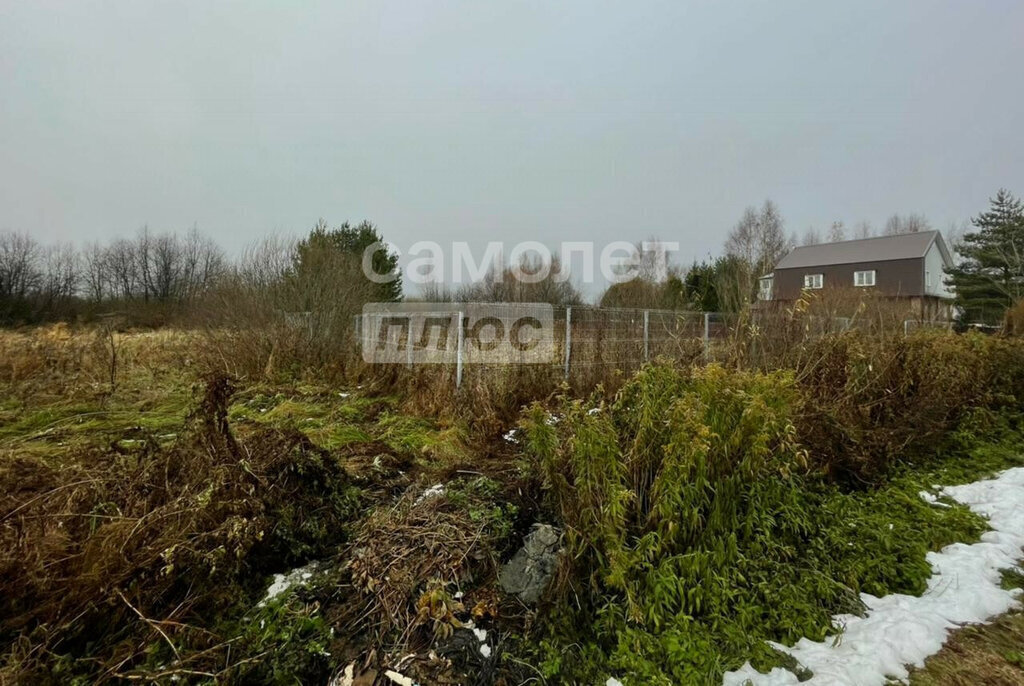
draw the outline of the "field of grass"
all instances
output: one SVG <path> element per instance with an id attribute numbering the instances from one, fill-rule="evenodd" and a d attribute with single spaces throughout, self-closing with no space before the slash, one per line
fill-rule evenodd
<path id="1" fill-rule="evenodd" d="M 526 375 L 512 397 L 479 385 L 444 400 L 424 376 L 356 374 L 337 382 L 317 373 L 229 378 L 213 363 L 201 334 L 178 331 L 119 333 L 61 326 L 0 334 L 0 683 L 325 683 L 348 667 L 372 682 L 390 668 L 422 683 L 602 683 L 612 675 L 626 684 L 720 683 L 722 673 L 751 659 L 760 669 L 786 663 L 766 642 L 830 636 L 832 614 L 859 611 L 858 593 L 921 592 L 930 573 L 925 554 L 950 542 L 976 540 L 985 522 L 962 507 L 932 508 L 916 495 L 933 484 L 961 483 L 1021 463 L 1021 343 L 931 333 L 881 347 L 850 333 L 793 350 L 777 369 L 653 364 L 611 388 L 532 393 Z M 992 677 L 1014 674 L 1021 619 L 1013 614 L 986 628 L 966 630 L 914 677 L 921 684 L 960 683 L 989 652 L 1003 657 Z M 542 603 L 529 607 L 500 589 L 498 573 L 536 521 L 559 527 L 565 554 Z M 275 576 L 313 562 L 303 584 L 269 601 L 263 597 Z M 483 652 L 469 625 L 489 636 Z"/>

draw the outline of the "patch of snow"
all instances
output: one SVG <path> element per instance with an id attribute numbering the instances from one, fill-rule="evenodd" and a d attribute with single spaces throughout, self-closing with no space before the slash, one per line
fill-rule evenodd
<path id="1" fill-rule="evenodd" d="M 491 655 L 491 647 L 486 644 L 481 644 L 480 649 L 480 654 L 485 658 L 489 658 Z"/>
<path id="2" fill-rule="evenodd" d="M 919 496 L 926 502 L 931 505 L 944 508 L 950 507 L 949 504 L 939 501 L 937 496 L 927 491 L 920 491 Z M 936 486 L 935 489 L 940 489 L 941 487 Z"/>
<path id="3" fill-rule="evenodd" d="M 426 500 L 442 495 L 447 491 L 444 485 L 439 483 L 428 488 L 419 496 L 415 502 L 415 505 L 418 505 Z"/>
<path id="4" fill-rule="evenodd" d="M 478 641 L 482 642 L 486 641 L 487 631 L 482 629 L 474 628 L 472 630 L 475 636 L 477 637 Z"/>
<path id="5" fill-rule="evenodd" d="M 601 411 L 600 408 L 596 407 L 588 410 L 587 413 L 588 415 L 592 416 L 599 413 Z"/>
<path id="6" fill-rule="evenodd" d="M 503 435 L 504 440 L 511 443 L 517 443 L 519 442 L 516 437 L 518 430 L 514 428 Z"/>
<path id="7" fill-rule="evenodd" d="M 274 579 L 267 591 L 265 597 L 258 605 L 258 607 L 264 607 L 266 603 L 284 593 L 295 585 L 305 585 L 305 582 L 312 578 L 318 567 L 319 563 L 315 561 L 304 566 L 295 569 L 286 574 L 275 574 Z"/>
<path id="8" fill-rule="evenodd" d="M 345 399 L 349 397 L 350 397 L 351 393 L 345 392 L 339 392 L 338 395 L 340 398 Z"/>
<path id="9" fill-rule="evenodd" d="M 612 677 L 607 679 L 605 686 L 623 686 L 622 682 Z"/>
<path id="10" fill-rule="evenodd" d="M 934 572 L 923 595 L 918 597 L 895 593 L 879 598 L 866 593 L 860 595 L 868 611 L 864 618 L 843 614 L 834 618 L 836 625 L 844 628 L 843 635 L 818 643 L 804 638 L 791 648 L 772 643 L 774 647 L 790 655 L 815 675 L 806 684 L 866 686 L 870 684 L 884 685 L 889 679 L 908 679 L 908 666 L 921 667 L 926 658 L 940 650 L 949 633 L 963 625 L 981 623 L 1019 606 L 1019 592 L 1001 589 L 1001 570 L 1014 567 L 1024 554 L 1024 468 L 1015 468 L 1003 472 L 994 478 L 959 486 L 942 488 L 940 494 L 968 506 L 973 512 L 986 517 L 992 530 L 982 535 L 980 542 L 973 544 L 954 543 L 937 552 L 930 552 L 927 558 Z M 738 686 L 749 682 L 756 686 L 794 686 L 800 683 L 793 673 L 777 667 L 767 674 L 758 673 L 748 662 L 741 669 L 726 674 L 723 683 L 727 686 Z"/>

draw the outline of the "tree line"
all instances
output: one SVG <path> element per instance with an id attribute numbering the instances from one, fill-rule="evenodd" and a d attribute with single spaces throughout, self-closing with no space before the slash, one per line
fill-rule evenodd
<path id="1" fill-rule="evenodd" d="M 330 228 L 322 218 L 303 239 L 295 241 L 265 240 L 246 251 L 238 260 L 229 260 L 218 244 L 194 229 L 182 234 L 141 229 L 133 239 L 118 239 L 106 244 L 92 243 L 79 250 L 68 244 L 45 247 L 24 233 L 0 232 L 0 323 L 28 323 L 124 310 L 186 313 L 196 303 L 218 302 L 225 311 L 244 293 L 265 308 L 290 313 L 319 313 L 329 310 L 343 317 L 358 312 L 364 302 L 400 300 L 403 296 L 429 300 L 546 302 L 557 305 L 576 305 L 584 300 L 555 260 L 545 280 L 526 284 L 511 277 L 509 266 L 496 266 L 480 282 L 452 287 L 432 283 L 417 294 L 403 294 L 400 278 L 379 285 L 362 276 L 363 250 L 384 239 L 376 226 L 367 221 Z M 771 273 L 778 261 L 799 242 L 795 234 L 787 234 L 781 211 L 768 199 L 760 207 L 748 206 L 725 238 L 721 256 L 684 266 L 672 266 L 666 275 L 640 260 L 639 277 L 610 286 L 598 299 L 606 307 L 737 312 L 756 301 L 759 277 Z M 954 238 L 952 245 L 960 259 L 947 276 L 967 321 L 998 322 L 1008 308 L 1024 299 L 1024 205 L 1007 190 L 999 190 L 989 209 L 971 220 L 974 230 Z M 874 236 L 871 226 L 863 221 L 848 235 L 843 222 L 834 222 L 825 235 L 811 229 L 803 238 L 803 244 Z M 931 230 L 926 217 L 916 214 L 891 216 L 881 232 L 883 236 Z M 373 269 L 379 274 L 397 272 L 398 258 L 383 250 L 373 254 Z M 525 272 L 534 273 L 537 265 L 520 265 Z"/>
<path id="2" fill-rule="evenodd" d="M 222 251 L 213 241 L 193 230 L 182 236 L 171 233 L 155 233 L 144 227 L 134 240 L 120 239 L 106 245 L 93 243 L 78 251 L 69 244 L 43 246 L 26 234 L 0 232 L 0 317 L 7 321 L 34 321 L 70 316 L 90 309 L 135 303 L 183 304 L 207 291 L 226 270 L 227 262 Z"/>
<path id="3" fill-rule="evenodd" d="M 346 223 L 332 230 L 321 219 L 305 238 L 297 241 L 265 239 L 245 252 L 238 260 L 229 260 L 218 243 L 194 229 L 182 234 L 141 229 L 133 239 L 116 239 L 106 244 L 91 243 L 78 250 L 68 243 L 46 247 L 25 233 L 0 232 L 0 322 L 7 324 L 30 323 L 122 312 L 144 320 L 161 321 L 172 315 L 186 315 L 199 304 L 224 303 L 228 293 L 262 291 L 266 304 L 287 311 L 307 311 L 346 294 L 353 296 L 351 285 L 363 280 L 361 266 L 363 248 L 382 239 L 376 228 L 367 221 L 354 226 Z M 358 290 L 361 299 L 393 300 L 401 297 L 401 279 L 384 284 L 371 284 Z M 395 258 L 382 251 L 374 255 L 373 268 L 381 273 L 395 269 Z"/>

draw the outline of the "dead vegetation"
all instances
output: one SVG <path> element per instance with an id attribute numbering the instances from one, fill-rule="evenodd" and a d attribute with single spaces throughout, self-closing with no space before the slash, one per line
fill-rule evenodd
<path id="1" fill-rule="evenodd" d="M 14 402 L 1 410 L 12 419 L 0 469 L 0 587 L 2 591 L 0 683 L 51 683 L 150 680 L 285 682 L 295 678 L 326 682 L 335 663 L 324 656 L 333 651 L 375 671 L 396 664 L 409 646 L 423 647 L 448 637 L 462 620 L 495 616 L 497 598 L 475 588 L 495 573 L 500 541 L 508 541 L 517 522 L 495 482 L 476 475 L 458 476 L 457 465 L 471 463 L 463 430 L 402 413 L 394 397 L 292 383 L 250 385 L 240 393 L 223 373 L 199 379 L 197 366 L 178 367 L 178 362 L 200 352 L 187 334 L 117 334 L 118 385 L 105 383 L 104 332 L 60 327 L 4 334 L 6 387 Z M 259 607 L 268 576 L 312 560 L 326 561 L 325 583 L 278 606 Z M 445 495 L 419 499 L 430 473 L 455 480 Z M 449 657 L 416 667 L 430 673 L 458 673 Z M 192 379 L 196 396 L 180 411 L 167 397 L 185 396 Z M 454 599 L 458 587 L 467 588 L 463 603 Z M 148 422 L 145 407 L 160 414 Z"/>
<path id="2" fill-rule="evenodd" d="M 1024 616 L 1018 611 L 998 618 L 990 625 L 963 628 L 953 634 L 940 652 L 927 660 L 923 669 L 912 672 L 910 682 L 911 686 L 974 686 L 981 683 L 990 686 L 1019 686 L 1024 683 Z"/>
<path id="3" fill-rule="evenodd" d="M 6 675 L 22 683 L 57 677 L 60 659 L 89 658 L 74 665 L 72 675 L 82 670 L 100 680 L 128 675 L 147 660 L 147 647 L 154 638 L 165 641 L 177 657 L 175 670 L 216 674 L 231 666 L 227 645 L 208 628 L 208 620 L 253 592 L 253 583 L 268 573 L 321 554 L 345 539 L 359 497 L 341 466 L 299 433 L 264 429 L 238 439 L 227 425 L 227 406 L 233 389 L 225 377 L 210 378 L 201 400 L 178 439 L 164 448 L 143 432 L 129 450 L 116 446 L 91 450 L 72 463 L 55 467 L 30 457 L 15 457 L 0 464 L 1 577 L 3 581 L 3 636 L 22 647 L 7 656 Z M 204 649 L 180 655 L 177 645 L 198 642 Z"/>
<path id="4" fill-rule="evenodd" d="M 341 365 L 290 342 L 270 329 L 253 354 L 231 357 L 232 338 L 169 331 L 135 333 L 61 327 L 0 333 L 0 376 L 6 395 L 0 409 L 0 592 L 1 683 L 89 683 L 115 680 L 266 683 L 323 682 L 349 663 L 366 679 L 393 667 L 423 683 L 522 681 L 537 675 L 505 656 L 545 618 L 496 590 L 497 570 L 543 511 L 543 484 L 518 468 L 521 445 L 503 437 L 530 402 L 589 395 L 597 406 L 613 398 L 630 376 L 611 365 L 585 367 L 586 374 L 564 378 L 561 367 L 470 368 L 457 394 L 448 368 Z M 1024 348 L 1014 339 L 927 331 L 878 335 L 868 327 L 813 332 L 817 309 L 785 313 L 787 327 L 766 328 L 752 318 L 706 347 L 698 340 L 663 365 L 679 369 L 715 357 L 730 374 L 782 369 L 793 378 L 796 440 L 809 457 L 807 468 L 857 490 L 882 481 L 894 465 L 942 450 L 950 435 L 968 425 L 981 434 L 1021 408 L 1020 388 L 1024 388 Z M 275 603 L 259 606 L 269 576 L 315 560 L 324 571 L 309 584 Z M 492 632 L 492 653 L 485 657 L 464 628 L 471 622 Z M 577 579 L 559 579 L 561 589 L 587 584 L 583 562 Z M 583 450 L 579 470 L 594 468 L 595 450 Z M 594 534 L 583 515 L 571 537 Z M 611 465 L 621 453 L 614 445 L 601 454 Z M 565 499 L 578 504 L 583 496 L 568 489 Z M 232 382 L 227 368 L 244 374 Z"/>

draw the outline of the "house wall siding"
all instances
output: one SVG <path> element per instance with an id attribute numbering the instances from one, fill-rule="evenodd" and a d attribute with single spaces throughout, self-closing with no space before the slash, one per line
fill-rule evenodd
<path id="1" fill-rule="evenodd" d="M 876 271 L 876 286 L 866 288 L 888 296 L 919 297 L 925 295 L 924 282 L 924 257 L 911 259 L 882 261 L 785 269 L 776 269 L 774 273 L 773 299 L 782 300 L 794 300 L 800 297 L 803 287 L 804 275 L 809 274 L 824 274 L 824 289 L 837 288 L 849 289 L 854 287 L 854 275 L 856 271 L 872 270 Z"/>
<path id="2" fill-rule="evenodd" d="M 933 243 L 925 257 L 925 262 L 924 269 L 931 274 L 931 285 L 926 284 L 926 294 L 942 298 L 950 298 L 954 297 L 953 292 L 944 283 L 946 276 L 944 271 L 945 263 L 940 249 L 937 243 Z"/>

